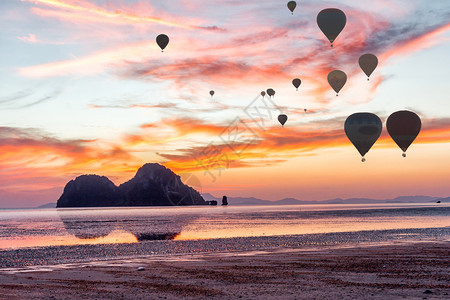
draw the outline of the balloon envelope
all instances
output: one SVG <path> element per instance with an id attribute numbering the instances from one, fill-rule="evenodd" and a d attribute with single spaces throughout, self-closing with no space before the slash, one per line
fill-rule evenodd
<path id="1" fill-rule="evenodd" d="M 346 25 L 346 16 L 344 12 L 339 9 L 333 8 L 328 8 L 319 12 L 317 16 L 317 23 L 322 32 L 323 32 L 330 42 L 332 47 L 334 41 Z"/>
<path id="2" fill-rule="evenodd" d="M 364 156 L 370 149 L 380 136 L 382 129 L 382 123 L 379 117 L 372 113 L 363 112 L 359 113 L 355 113 L 351 115 L 346 119 L 344 127 L 346 135 L 362 156 Z"/>
<path id="3" fill-rule="evenodd" d="M 287 4 L 288 9 L 291 11 L 292 14 L 295 9 L 296 7 L 296 2 L 294 1 L 289 1 Z"/>
<path id="4" fill-rule="evenodd" d="M 267 94 L 272 97 L 273 96 L 275 95 L 275 91 L 271 88 L 270 88 L 266 90 Z"/>
<path id="5" fill-rule="evenodd" d="M 333 70 L 328 74 L 327 79 L 330 85 L 334 90 L 336 93 L 340 93 L 339 92 L 345 84 L 347 80 L 347 76 L 343 71 L 337 70 Z"/>
<path id="6" fill-rule="evenodd" d="M 415 139 L 419 133 L 421 128 L 421 121 L 419 116 L 413 112 L 404 110 L 395 112 L 388 117 L 386 124 L 387 130 L 390 136 L 401 149 L 402 149 L 404 153 Z"/>
<path id="7" fill-rule="evenodd" d="M 161 34 L 156 37 L 156 41 L 158 45 L 161 49 L 162 50 L 164 50 L 166 46 L 167 46 L 169 42 L 169 38 L 168 36 L 164 34 Z"/>
<path id="8" fill-rule="evenodd" d="M 364 54 L 360 56 L 359 60 L 359 64 L 364 73 L 369 77 L 378 65 L 378 60 L 376 56 L 372 54 L 368 53 L 369 54 Z"/>
<path id="9" fill-rule="evenodd" d="M 211 97 L 215 94 L 214 90 L 212 90 L 208 93 L 212 96 Z"/>
<path id="10" fill-rule="evenodd" d="M 301 84 L 301 80 L 298 78 L 296 78 L 292 80 L 292 83 L 297 90 L 298 90 L 298 88 Z"/>
<path id="11" fill-rule="evenodd" d="M 288 118 L 287 115 L 283 114 L 281 114 L 278 116 L 278 120 L 283 127 L 286 122 Z"/>
<path id="12" fill-rule="evenodd" d="M 261 94 L 262 97 L 264 97 L 266 93 L 264 92 L 266 91 L 262 91 Z"/>

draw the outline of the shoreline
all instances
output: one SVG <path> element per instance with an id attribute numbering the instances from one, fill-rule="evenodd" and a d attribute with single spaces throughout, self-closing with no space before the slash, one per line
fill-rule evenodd
<path id="1" fill-rule="evenodd" d="M 135 243 L 97 244 L 58 246 L 48 246 L 32 248 L 21 248 L 6 250 L 0 250 L 0 269 L 31 266 L 44 266 L 87 262 L 114 259 L 154 256 L 167 256 L 181 254 L 221 253 L 251 251 L 264 251 L 274 249 L 306 249 L 336 246 L 357 245 L 384 243 L 390 243 L 416 240 L 445 241 L 450 239 L 450 226 L 441 228 L 428 228 L 384 230 L 311 234 L 271 236 L 223 238 L 215 239 L 183 240 L 164 240 L 146 241 Z"/>
<path id="2" fill-rule="evenodd" d="M 419 299 L 448 299 L 450 292 L 450 241 L 417 241 L 410 240 L 373 243 L 315 247 L 300 249 L 290 249 L 279 248 L 251 251 L 180 254 L 104 260 L 100 261 L 37 267 L 27 267 L 14 271 L 9 268 L 0 269 L 0 299 L 21 299 L 25 298 L 42 299 L 88 299 L 92 298 L 103 299 L 204 299 L 208 298 L 223 299 L 280 299 L 391 299 L 396 298 Z M 138 267 L 144 267 L 143 271 L 138 271 Z"/>
<path id="3" fill-rule="evenodd" d="M 398 246 L 407 247 L 422 244 L 450 245 L 450 237 L 446 239 L 435 240 L 431 239 L 425 240 L 402 240 L 375 242 L 370 242 L 352 243 L 331 245 L 309 246 L 302 248 L 291 248 L 269 247 L 257 250 L 243 250 L 227 251 L 209 252 L 187 253 L 175 253 L 162 255 L 160 254 L 152 254 L 122 257 L 102 259 L 97 259 L 89 261 L 84 261 L 69 263 L 64 263 L 44 265 L 34 265 L 18 267 L 0 268 L 0 274 L 5 273 L 9 274 L 48 271 L 52 271 L 62 269 L 82 268 L 92 266 L 116 266 L 158 261 L 161 262 L 184 261 L 193 261 L 210 257 L 224 258 L 231 257 L 246 257 L 269 254 L 269 255 L 310 252 L 319 253 L 330 251 L 361 248 L 368 249 L 376 247 L 393 247 Z"/>

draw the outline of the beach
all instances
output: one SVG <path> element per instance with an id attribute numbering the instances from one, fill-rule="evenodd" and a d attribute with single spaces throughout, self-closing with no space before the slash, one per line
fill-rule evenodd
<path id="1" fill-rule="evenodd" d="M 258 206 L 215 208 L 206 207 L 77 209 L 59 210 L 14 210 L 0 212 L 2 228 L 0 235 L 0 299 L 279 299 L 448 299 L 450 291 L 450 207 L 446 205 L 423 204 L 411 205 L 393 205 L 297 206 Z"/>
<path id="2" fill-rule="evenodd" d="M 26 266 L 19 268 L 0 268 L 0 299 L 203 299 L 209 298 L 222 299 L 409 299 L 448 299 L 450 291 L 450 240 L 420 241 L 408 241 L 350 244 L 335 246 L 326 246 L 302 248 L 276 248 L 254 251 L 239 251 L 190 254 L 158 255 L 134 258 L 102 260 L 42 266 Z"/>

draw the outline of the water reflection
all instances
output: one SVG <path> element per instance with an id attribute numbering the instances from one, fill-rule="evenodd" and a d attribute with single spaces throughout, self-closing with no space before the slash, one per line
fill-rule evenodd
<path id="1" fill-rule="evenodd" d="M 196 215 L 153 215 L 139 216 L 116 214 L 98 215 L 88 214 L 85 211 L 81 214 L 76 213 L 76 211 L 58 210 L 58 215 L 63 223 L 65 228 L 68 233 L 80 239 L 84 240 L 91 239 L 89 240 L 104 238 L 110 235 L 114 232 L 125 232 L 130 234 L 135 237 L 135 242 L 161 240 L 173 240 L 180 234 L 183 228 L 190 222 L 198 218 Z"/>
<path id="2" fill-rule="evenodd" d="M 287 206 L 264 206 L 170 207 L 135 208 L 103 208 L 27 210 L 18 210 L 0 211 L 0 249 L 69 245 L 125 243 L 137 243 L 147 241 L 170 240 L 192 240 L 243 237 L 252 236 L 256 237 L 358 231 L 421 228 L 450 227 L 450 204 L 441 204 L 411 205 L 337 205 Z"/>

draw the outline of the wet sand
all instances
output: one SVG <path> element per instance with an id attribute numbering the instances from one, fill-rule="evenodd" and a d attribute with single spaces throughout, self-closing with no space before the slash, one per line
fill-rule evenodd
<path id="1" fill-rule="evenodd" d="M 344 247 L 326 247 L 302 249 L 288 249 L 282 248 L 253 252 L 206 253 L 187 255 L 156 256 L 47 266 L 42 267 L 32 266 L 20 268 L 0 268 L 0 299 L 204 299 L 208 298 L 221 299 L 405 299 L 450 299 L 450 241 L 420 242 L 409 241 L 390 244 L 352 245 Z M 145 269 L 138 271 L 139 266 Z"/>

